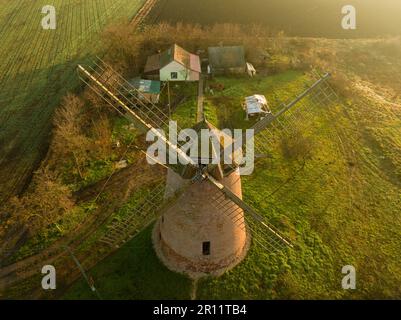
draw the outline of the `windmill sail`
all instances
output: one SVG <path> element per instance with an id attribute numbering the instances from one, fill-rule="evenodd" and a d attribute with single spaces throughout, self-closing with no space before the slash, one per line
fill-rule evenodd
<path id="1" fill-rule="evenodd" d="M 227 215 L 236 223 L 238 228 L 248 228 L 252 233 L 253 240 L 269 251 L 274 251 L 281 250 L 287 247 L 293 248 L 293 246 L 289 240 L 284 236 L 272 225 L 263 217 L 236 195 L 210 175 L 206 174 L 206 176 L 217 189 L 218 191 L 211 199 L 213 204 L 225 214 Z M 242 212 L 244 212 L 244 217 L 242 213 Z"/>
<path id="2" fill-rule="evenodd" d="M 153 105 L 150 107 L 139 98 L 140 93 L 132 86 L 120 75 L 110 67 L 103 62 L 95 63 L 96 68 L 89 66 L 85 67 L 78 65 L 78 72 L 80 79 L 92 89 L 95 93 L 116 110 L 130 121 L 138 125 L 144 132 L 149 131 L 153 132 L 154 136 L 164 141 L 166 148 L 170 150 L 174 150 L 178 158 L 178 165 L 168 165 L 171 169 L 184 176 L 191 178 L 196 174 L 196 162 L 184 152 L 176 145 L 171 142 L 155 128 L 168 127 L 168 117 L 157 106 Z M 168 150 L 165 150 L 167 157 L 169 156 Z M 189 165 L 179 165 L 186 162 Z"/>
<path id="3" fill-rule="evenodd" d="M 281 136 L 286 135 L 297 134 L 297 130 L 305 130 L 307 126 L 314 122 L 314 115 L 313 111 L 320 109 L 325 106 L 334 103 L 338 98 L 335 92 L 328 82 L 331 74 L 325 74 L 308 87 L 303 92 L 287 103 L 283 103 L 279 111 L 273 115 L 273 113 L 258 122 L 253 127 L 255 134 L 255 148 L 258 153 L 267 153 L 273 142 Z"/>
<path id="4" fill-rule="evenodd" d="M 171 169 L 180 174 L 184 177 L 193 178 L 197 175 L 197 164 L 185 153 L 176 145 L 168 140 L 154 128 L 167 127 L 169 118 L 163 111 L 149 101 L 146 103 L 143 102 L 144 97 L 120 75 L 104 62 L 99 59 L 99 62 L 94 62 L 95 67 L 85 66 L 78 65 L 78 72 L 80 79 L 108 104 L 130 121 L 140 126 L 143 131 L 151 131 L 160 139 L 164 140 L 166 146 L 176 151 L 180 162 L 188 163 L 188 165 L 179 165 L 161 164 L 155 159 L 151 159 L 166 168 Z M 169 206 L 173 205 L 178 197 L 192 184 L 189 184 L 176 192 L 174 197 L 165 198 L 166 190 L 165 181 L 153 187 L 145 196 L 138 200 L 136 205 L 127 215 L 117 218 L 110 223 L 106 234 L 100 239 L 101 243 L 114 247 L 119 246 L 132 238 L 158 218 Z M 165 149 L 167 157 L 169 153 Z"/>
<path id="5" fill-rule="evenodd" d="M 331 103 L 337 99 L 337 95 L 327 82 L 331 74 L 325 74 L 308 87 L 287 104 L 283 104 L 278 112 L 274 114 L 269 114 L 254 125 L 255 143 L 257 152 L 266 152 L 271 145 L 272 141 L 281 135 L 289 134 L 294 128 L 298 128 L 299 124 L 306 125 L 310 123 L 314 116 L 310 109 L 314 108 L 318 108 Z M 204 174 L 205 178 L 209 179 L 218 191 L 212 198 L 212 202 L 235 222 L 239 228 L 248 228 L 252 233 L 254 241 L 258 243 L 268 250 L 275 250 L 293 246 L 289 240 L 284 236 L 262 216 L 222 184 L 213 178 L 209 173 L 214 169 L 214 165 L 210 165 Z M 238 168 L 233 164 L 229 170 L 225 170 L 225 175 L 229 175 Z M 243 148 L 247 140 L 245 134 L 241 142 L 243 143 L 236 148 Z M 225 150 L 222 150 L 223 157 Z M 233 148 L 232 144 L 229 148 Z"/>
<path id="6" fill-rule="evenodd" d="M 128 213 L 121 217 L 116 218 L 107 226 L 107 232 L 99 241 L 104 244 L 113 247 L 119 247 L 133 238 L 143 230 L 149 226 L 167 210 L 177 202 L 181 195 L 185 193 L 195 181 L 186 184 L 177 190 L 168 190 L 163 176 L 161 180 L 136 200 L 134 206 L 130 209 Z M 168 198 L 165 194 L 169 194 Z"/>
<path id="7" fill-rule="evenodd" d="M 328 83 L 331 74 L 325 74 L 324 76 L 320 76 L 313 84 L 307 87 L 304 91 L 289 102 L 281 105 L 280 109 L 277 113 L 268 115 L 256 123 L 252 128 L 254 130 L 255 152 L 259 155 L 268 154 L 275 140 L 284 135 L 296 134 L 295 130 L 304 129 L 303 126 L 307 125 L 313 122 L 314 115 L 312 112 L 314 108 L 316 109 L 335 102 L 338 98 L 335 92 Z M 242 141 L 242 145 L 237 146 L 238 149 L 243 148 L 247 140 L 245 132 Z M 237 168 L 233 165 L 231 170 L 226 170 L 227 175 Z M 222 150 L 221 154 L 222 158 L 226 150 Z M 212 170 L 213 166 L 211 165 L 208 171 Z M 231 150 L 232 146 L 228 148 Z"/>
<path id="8" fill-rule="evenodd" d="M 88 73 L 92 76 L 99 82 L 107 89 L 132 110 L 142 119 L 151 126 L 157 128 L 161 128 L 168 127 L 169 115 L 163 109 L 156 105 L 145 96 L 135 87 L 130 83 L 109 65 L 99 58 L 98 58 L 90 63 L 94 66 L 78 66 L 78 72 L 80 79 L 103 98 L 106 102 L 110 104 L 110 95 L 104 95 L 104 90 L 99 90 L 99 86 L 93 86 L 96 84 L 88 74 Z M 122 105 L 117 108 L 121 111 Z"/>
<path id="9" fill-rule="evenodd" d="M 164 203 L 165 183 L 164 180 L 146 193 L 142 199 L 138 199 L 137 203 L 133 209 L 127 215 L 120 218 L 116 218 L 107 226 L 107 233 L 98 241 L 113 247 L 118 247 L 133 238 L 142 230 L 154 222 L 162 210 L 162 207 Z"/>

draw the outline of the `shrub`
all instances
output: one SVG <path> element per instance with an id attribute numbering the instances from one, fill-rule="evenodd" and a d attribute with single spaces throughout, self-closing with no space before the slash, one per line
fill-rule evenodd
<path id="1" fill-rule="evenodd" d="M 55 223 L 73 208 L 74 203 L 70 189 L 62 184 L 60 180 L 55 173 L 46 167 L 39 170 L 35 173 L 32 183 L 28 191 L 22 197 L 14 197 L 9 200 L 1 210 L 0 218 L 1 222 L 0 229 L 0 238 L 2 245 L 0 249 L 5 250 L 11 250 L 20 243 L 21 238 L 27 234 L 31 236 L 39 232 L 48 226 Z"/>

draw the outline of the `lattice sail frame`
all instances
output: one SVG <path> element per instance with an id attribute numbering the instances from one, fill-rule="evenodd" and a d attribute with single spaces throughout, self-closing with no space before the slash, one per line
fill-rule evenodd
<path id="1" fill-rule="evenodd" d="M 315 116 L 314 111 L 318 110 L 325 106 L 333 104 L 338 100 L 338 96 L 328 82 L 330 77 L 329 73 L 323 76 L 317 74 L 313 74 L 315 81 L 306 91 L 292 101 L 280 105 L 280 111 L 273 115 L 271 120 L 265 127 L 262 120 L 255 124 L 253 128 L 255 131 L 255 151 L 259 154 L 268 154 L 270 149 L 273 147 L 273 142 L 281 136 L 289 136 L 295 133 L 297 129 L 306 129 L 301 127 L 313 123 Z"/>
<path id="2" fill-rule="evenodd" d="M 142 230 L 148 226 L 156 220 L 165 202 L 164 198 L 165 192 L 165 182 L 163 181 L 153 187 L 151 191 L 146 194 L 145 198 L 138 200 L 138 203 L 130 213 L 120 219 L 114 219 L 108 226 L 107 232 L 99 241 L 110 246 L 117 247 L 128 241 L 137 235 Z"/>
<path id="3" fill-rule="evenodd" d="M 175 205 L 180 198 L 192 185 L 195 181 L 186 184 L 177 190 L 169 190 L 163 178 L 162 181 L 159 182 L 140 199 L 138 199 L 137 204 L 130 213 L 120 219 L 116 218 L 108 225 L 107 232 L 99 241 L 103 244 L 114 247 L 119 247 L 136 236 L 144 229 L 149 226 L 154 222 L 169 208 Z M 167 194 L 171 196 L 166 197 Z"/>
<path id="4" fill-rule="evenodd" d="M 275 114 L 271 114 L 267 116 L 254 125 L 255 137 L 255 152 L 268 154 L 272 146 L 272 142 L 278 137 L 280 132 L 284 135 L 292 135 L 298 126 L 298 122 L 305 124 L 310 124 L 314 117 L 312 110 L 331 104 L 338 100 L 338 96 L 329 84 L 330 73 L 323 76 L 315 74 L 315 82 L 311 85 L 302 93 L 286 104 L 281 104 L 280 111 Z M 206 177 L 217 187 L 218 191 L 212 197 L 212 204 L 233 220 L 238 227 L 243 229 L 246 228 L 252 233 L 254 241 L 269 251 L 276 251 L 281 250 L 287 247 L 293 247 L 290 241 L 262 216 L 258 214 L 255 210 L 233 194 L 233 193 L 211 177 L 206 173 Z M 225 174 L 230 174 L 237 168 L 233 168 Z M 243 143 L 247 140 L 243 137 Z"/>
<path id="5" fill-rule="evenodd" d="M 93 62 L 93 66 L 78 66 L 78 72 L 79 78 L 105 102 L 130 121 L 140 125 L 143 131 L 152 130 L 157 136 L 157 130 L 154 128 L 165 128 L 169 126 L 168 122 L 169 118 L 162 110 L 150 101 L 145 98 L 142 94 L 119 74 L 99 58 Z M 166 189 L 165 180 L 152 189 L 145 198 L 139 200 L 137 206 L 133 209 L 131 213 L 121 219 L 116 219 L 109 224 L 107 232 L 99 241 L 106 245 L 117 247 L 136 236 L 142 230 L 156 220 L 167 207 L 173 205 L 178 198 L 178 195 L 184 192 L 190 185 L 178 190 L 172 198 L 165 199 Z M 184 166 L 184 171 L 188 171 L 189 176 L 193 179 L 193 172 L 196 172 L 196 163 L 188 156 L 178 148 L 178 145 L 174 145 L 165 139 L 168 146 L 177 150 L 178 157 L 184 158 L 189 165 Z M 169 168 L 179 173 L 183 173 L 182 167 L 169 166 L 163 166 Z"/>
<path id="6" fill-rule="evenodd" d="M 286 248 L 293 248 L 291 241 L 281 234 L 277 229 L 255 210 L 238 197 L 227 188 L 210 176 L 206 174 L 206 178 L 217 188 L 216 192 L 211 198 L 212 205 L 230 218 L 238 228 L 245 229 L 252 234 L 253 240 L 260 245 L 267 251 L 275 252 L 283 250 Z"/>
<path id="7" fill-rule="evenodd" d="M 255 158 L 268 155 L 273 145 L 274 141 L 284 135 L 287 136 L 294 133 L 299 123 L 308 124 L 314 117 L 312 110 L 322 106 L 332 104 L 339 99 L 337 95 L 328 82 L 331 76 L 329 73 L 322 76 L 317 73 L 313 73 L 312 76 L 314 83 L 308 85 L 306 90 L 288 102 L 280 104 L 279 111 L 274 114 L 270 113 L 256 123 L 251 129 L 254 129 Z M 247 137 L 243 133 L 242 144 L 236 148 L 245 148 Z M 231 174 L 238 167 L 232 166 L 231 170 L 226 170 L 226 175 Z M 213 169 L 213 165 L 209 165 L 209 172 Z M 221 156 L 223 156 L 226 150 L 222 150 Z M 243 150 L 244 155 L 247 150 Z"/>
<path id="8" fill-rule="evenodd" d="M 99 58 L 93 62 L 94 66 L 84 66 L 78 65 L 78 74 L 80 79 L 84 83 L 109 105 L 130 121 L 140 126 L 143 132 L 152 131 L 154 135 L 160 139 L 164 140 L 166 148 L 165 153 L 169 158 L 169 150 L 174 150 L 178 160 L 176 165 L 170 165 L 170 160 L 166 163 L 171 169 L 186 178 L 193 178 L 197 172 L 198 164 L 181 149 L 179 144 L 174 144 L 167 139 L 158 129 L 167 128 L 169 125 L 169 116 L 158 107 L 147 99 L 148 104 L 142 101 L 145 97 L 134 87 L 118 73 Z M 177 127 L 177 131 L 182 130 Z M 186 166 L 181 164 L 186 162 Z"/>
<path id="9" fill-rule="evenodd" d="M 169 124 L 169 115 L 163 110 L 148 99 L 136 88 L 132 85 L 121 75 L 105 62 L 98 57 L 96 60 L 92 61 L 91 65 L 86 65 L 85 68 L 78 66 L 78 72 L 79 78 L 104 100 L 121 114 L 125 116 L 127 115 L 121 111 L 121 106 L 115 105 L 117 101 L 113 101 L 109 95 L 105 95 L 98 86 L 95 86 L 92 80 L 85 71 L 85 69 L 105 87 L 127 106 L 134 111 L 148 124 L 154 128 L 167 128 Z"/>

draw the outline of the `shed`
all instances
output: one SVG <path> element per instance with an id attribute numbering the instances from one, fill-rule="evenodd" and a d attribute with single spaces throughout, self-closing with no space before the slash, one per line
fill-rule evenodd
<path id="1" fill-rule="evenodd" d="M 210 68 L 212 74 L 218 75 L 223 74 L 241 74 L 245 73 L 246 69 L 245 50 L 243 46 L 222 46 L 218 47 L 209 47 L 208 51 Z"/>
<path id="2" fill-rule="evenodd" d="M 137 89 L 140 93 L 139 98 L 146 101 L 147 100 L 152 102 L 153 103 L 158 103 L 160 98 L 161 86 L 161 82 L 159 81 L 152 80 L 148 80 L 137 78 L 136 78 L 129 81 L 131 85 Z"/>
<path id="3" fill-rule="evenodd" d="M 271 113 L 267 100 L 265 96 L 256 94 L 257 95 L 250 96 L 245 98 L 244 108 L 247 114 L 247 118 L 249 116 L 253 116 L 262 114 L 266 114 Z"/>
<path id="4" fill-rule="evenodd" d="M 144 72 L 147 77 L 153 79 L 157 78 L 161 81 L 199 81 L 201 72 L 201 65 L 199 56 L 192 54 L 175 44 L 167 50 L 161 53 L 148 57 Z"/>

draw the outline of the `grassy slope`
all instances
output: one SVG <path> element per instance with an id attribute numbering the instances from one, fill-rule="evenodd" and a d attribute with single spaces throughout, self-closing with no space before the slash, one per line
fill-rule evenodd
<path id="1" fill-rule="evenodd" d="M 401 270 L 399 265 L 401 250 L 399 241 L 401 226 L 400 212 L 401 204 L 399 181 L 394 180 L 392 166 L 388 164 L 389 159 L 377 145 L 377 130 L 374 136 L 368 134 L 367 126 L 384 128 L 382 134 L 383 141 L 387 141 L 387 137 L 400 132 L 399 118 L 390 116 L 385 107 L 369 101 L 361 105 L 351 105 L 345 100 L 338 105 L 315 113 L 313 125 L 305 132 L 313 146 L 311 159 L 306 163 L 304 170 L 298 172 L 299 160 L 285 158 L 279 141 L 271 151 L 273 158 L 259 162 L 255 174 L 243 178 L 244 198 L 296 241 L 296 249 L 288 253 L 274 254 L 268 253 L 253 244 L 249 255 L 241 265 L 219 278 L 201 280 L 198 291 L 198 298 L 229 299 L 308 298 L 363 298 L 400 297 Z M 110 298 L 122 297 L 122 292 L 127 294 L 124 298 L 140 299 L 147 298 L 174 298 L 188 288 L 188 280 L 168 271 L 155 259 L 151 248 L 149 231 L 145 231 L 139 238 L 133 240 L 123 249 L 97 266 L 92 271 L 101 293 Z M 240 105 L 242 96 L 255 93 L 265 94 L 273 104 L 301 90 L 304 78 L 301 73 L 290 71 L 278 75 L 252 79 L 216 79 L 225 84 L 226 90 L 208 97 L 206 103 L 208 118 L 221 127 L 242 127 L 250 124 L 244 121 Z M 341 267 L 348 264 L 355 265 L 358 273 L 357 291 L 348 292 L 341 289 Z M 90 293 L 81 280 L 67 294 L 68 298 L 91 298 Z M 374 111 L 387 115 L 386 120 L 392 124 L 388 133 L 383 123 L 375 125 L 376 118 L 369 120 L 365 115 Z M 160 292 L 158 283 L 168 281 L 169 287 Z M 400 146 L 398 141 L 392 145 L 393 153 L 399 154 Z M 156 286 L 152 295 L 148 290 L 148 285 Z M 138 274 L 130 270 L 131 262 L 133 269 L 139 268 Z M 129 249 L 133 247 L 138 248 L 136 252 Z M 132 261 L 142 261 L 138 265 Z"/>
<path id="2" fill-rule="evenodd" d="M 0 128 L 0 143 L 1 147 L 0 160 L 0 202 L 12 193 L 21 190 L 30 174 L 40 158 L 51 127 L 51 116 L 61 97 L 77 86 L 78 80 L 74 71 L 77 63 L 89 54 L 96 52 L 92 39 L 110 21 L 123 17 L 127 18 L 134 15 L 144 0 L 123 0 L 115 1 L 107 0 L 65 1 L 57 0 L 52 2 L 56 9 L 57 17 L 57 29 L 53 31 L 46 31 L 41 28 L 40 22 L 43 16 L 40 9 L 49 2 L 41 0 L 0 1 L 0 33 L 1 41 L 0 58 L 2 62 L 0 68 Z"/>

